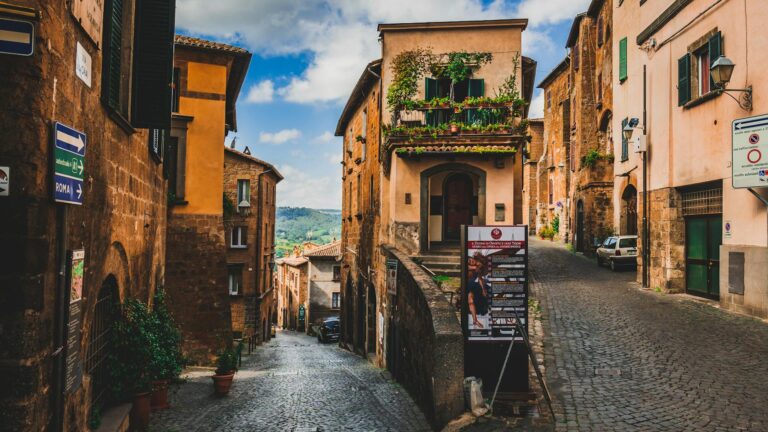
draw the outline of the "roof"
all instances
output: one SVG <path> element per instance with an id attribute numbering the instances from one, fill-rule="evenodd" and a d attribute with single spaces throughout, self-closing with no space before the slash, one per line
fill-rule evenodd
<path id="1" fill-rule="evenodd" d="M 369 63 L 365 68 L 350 95 L 339 119 L 336 127 L 335 136 L 343 136 L 346 125 L 350 120 L 357 108 L 375 83 L 380 79 L 382 59 L 378 59 Z"/>
<path id="2" fill-rule="evenodd" d="M 570 62 L 570 58 L 571 57 L 567 56 L 538 84 L 537 88 L 542 88 L 542 89 L 549 85 L 558 76 L 563 72 L 567 70 Z"/>
<path id="3" fill-rule="evenodd" d="M 304 256 L 312 258 L 315 257 L 331 257 L 335 258 L 341 256 L 341 241 L 337 241 L 312 248 L 311 250 L 304 252 Z"/>
<path id="4" fill-rule="evenodd" d="M 226 118 L 227 130 L 237 131 L 236 103 L 251 61 L 252 54 L 243 48 L 221 43 L 183 35 L 175 35 L 174 41 L 176 46 L 198 50 L 202 50 L 222 53 L 233 57 L 232 65 L 229 71 L 229 76 L 227 80 L 226 105 Z"/>
<path id="5" fill-rule="evenodd" d="M 587 11 L 587 15 L 592 18 L 596 18 L 605 1 L 606 0 L 592 0 L 589 6 Z"/>
<path id="6" fill-rule="evenodd" d="M 523 56 L 521 64 L 522 76 L 522 93 L 523 99 L 527 102 L 524 108 L 524 116 L 527 117 L 531 101 L 533 96 L 535 75 L 536 74 L 537 62 L 529 57 Z"/>
<path id="7" fill-rule="evenodd" d="M 544 121 L 544 119 L 542 118 L 530 118 L 532 119 L 528 119 L 529 123 L 543 123 Z"/>
<path id="8" fill-rule="evenodd" d="M 517 27 L 522 27 L 522 31 L 527 27 L 528 19 L 500 19 L 498 20 L 481 20 L 459 21 L 428 22 L 406 23 L 382 23 L 378 25 L 377 30 L 381 33 L 390 31 L 436 30 L 457 29 L 484 28 Z"/>
<path id="9" fill-rule="evenodd" d="M 301 257 L 287 257 L 282 259 L 282 263 L 285 264 L 295 267 L 301 266 L 309 261 L 307 258 L 303 257 L 299 256 Z"/>
<path id="10" fill-rule="evenodd" d="M 265 167 L 273 173 L 278 178 L 278 182 L 284 179 L 284 178 L 274 165 L 262 160 L 234 149 L 228 147 L 224 147 L 225 153 L 228 152 L 233 155 L 238 156 L 243 159 L 259 164 Z"/>
<path id="11" fill-rule="evenodd" d="M 584 12 L 579 14 L 575 17 L 570 30 L 568 38 L 566 43 L 566 47 L 572 47 L 575 43 L 576 39 L 579 34 L 580 28 L 579 26 L 582 19 L 588 15 Z"/>

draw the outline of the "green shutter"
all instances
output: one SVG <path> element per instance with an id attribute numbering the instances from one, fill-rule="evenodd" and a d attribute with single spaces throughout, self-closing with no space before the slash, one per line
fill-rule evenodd
<path id="1" fill-rule="evenodd" d="M 689 102 L 691 98 L 690 69 L 690 54 L 686 53 L 683 57 L 678 60 L 678 106 L 682 106 Z"/>
<path id="2" fill-rule="evenodd" d="M 438 86 L 437 85 L 438 83 L 436 79 L 429 78 L 425 78 L 425 100 L 429 101 L 437 97 Z M 432 111 L 427 111 L 425 115 L 426 125 L 436 126 L 436 114 Z"/>
<path id="3" fill-rule="evenodd" d="M 170 129 L 173 94 L 172 95 L 173 69 L 175 0 L 137 0 L 136 3 L 132 73 L 132 105 L 131 122 L 134 127 L 147 128 Z"/>
<path id="4" fill-rule="evenodd" d="M 720 32 L 718 32 L 709 39 L 708 46 L 709 54 L 710 66 L 719 58 L 722 53 L 722 37 Z M 715 83 L 710 73 L 710 89 L 715 89 Z"/>
<path id="5" fill-rule="evenodd" d="M 628 118 L 624 118 L 622 121 L 622 126 L 621 130 L 622 134 L 622 153 L 621 160 L 624 161 L 628 160 L 628 141 L 624 136 L 623 131 L 626 126 L 627 126 L 628 122 Z"/>
<path id="6" fill-rule="evenodd" d="M 484 79 L 469 79 L 468 86 L 468 97 L 479 97 L 484 96 Z M 480 120 L 477 109 L 468 109 L 467 112 L 467 123 L 472 124 Z"/>
<path id="7" fill-rule="evenodd" d="M 627 70 L 627 37 L 621 39 L 619 43 L 619 80 L 622 82 L 627 79 L 628 75 Z"/>
<path id="8" fill-rule="evenodd" d="M 122 40 L 123 0 L 108 0 L 106 3 L 105 14 L 105 22 L 103 39 L 104 45 L 102 73 L 102 100 L 110 107 L 114 109 L 120 109 L 121 68 L 122 58 Z"/>

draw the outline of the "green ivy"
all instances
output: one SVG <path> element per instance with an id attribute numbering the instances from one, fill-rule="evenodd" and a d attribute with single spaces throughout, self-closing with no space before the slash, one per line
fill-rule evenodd
<path id="1" fill-rule="evenodd" d="M 112 331 L 112 351 L 108 354 L 109 368 L 113 394 L 120 400 L 128 400 L 135 394 L 151 390 L 150 380 L 151 378 L 150 365 L 158 348 L 158 339 L 154 332 L 156 326 L 154 322 L 155 318 L 146 305 L 137 299 L 127 299 L 119 312 L 119 319 L 114 323 Z"/>
<path id="2" fill-rule="evenodd" d="M 153 332 L 156 338 L 158 345 L 151 362 L 150 366 L 153 380 L 175 380 L 180 376 L 184 363 L 181 348 L 181 343 L 182 339 L 180 331 L 176 324 L 167 307 L 166 300 L 166 294 L 163 288 L 159 288 L 155 293 L 152 312 L 154 319 L 152 323 L 154 327 Z"/>
<path id="3" fill-rule="evenodd" d="M 435 57 L 430 48 L 417 48 L 417 49 L 405 51 L 394 57 L 391 69 L 394 78 L 392 84 L 389 86 L 387 94 L 387 102 L 393 114 L 402 108 L 404 102 L 412 99 L 417 93 L 421 80 L 433 62 Z"/>
<path id="4" fill-rule="evenodd" d="M 223 214 L 226 220 L 235 215 L 236 211 L 236 207 L 234 202 L 228 193 L 224 192 L 223 195 Z"/>
<path id="5" fill-rule="evenodd" d="M 582 157 L 581 162 L 582 166 L 587 168 L 591 168 L 595 167 L 600 160 L 605 160 L 611 163 L 614 161 L 614 154 L 605 154 L 598 151 L 600 150 L 594 149 L 590 149 L 586 155 Z"/>

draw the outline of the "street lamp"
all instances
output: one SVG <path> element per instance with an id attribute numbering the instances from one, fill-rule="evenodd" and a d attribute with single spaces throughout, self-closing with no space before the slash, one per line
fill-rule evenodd
<path id="1" fill-rule="evenodd" d="M 631 118 L 626 125 L 622 130 L 622 135 L 625 141 L 629 141 L 631 140 L 635 128 L 638 128 L 639 120 L 638 118 Z M 644 130 L 641 126 L 639 129 Z"/>
<path id="2" fill-rule="evenodd" d="M 741 108 L 751 112 L 752 109 L 752 88 L 750 85 L 745 89 L 727 89 L 726 85 L 730 82 L 735 65 L 731 60 L 723 55 L 720 55 L 710 67 L 711 76 L 715 85 L 715 90 L 720 93 L 726 93 L 738 103 Z M 727 92 L 739 92 L 743 93 L 739 100 Z"/>

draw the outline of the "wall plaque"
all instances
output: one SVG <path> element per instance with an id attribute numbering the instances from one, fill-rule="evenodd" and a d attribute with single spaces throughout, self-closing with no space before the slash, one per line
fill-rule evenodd
<path id="1" fill-rule="evenodd" d="M 71 13 L 88 35 L 98 47 L 101 47 L 102 30 L 102 26 L 104 10 L 104 0 L 71 0 Z"/>

